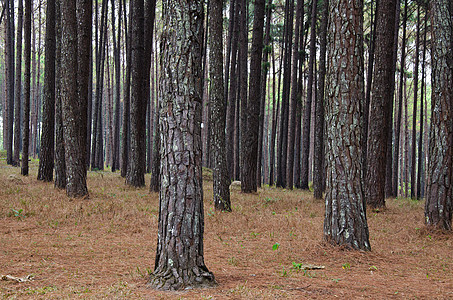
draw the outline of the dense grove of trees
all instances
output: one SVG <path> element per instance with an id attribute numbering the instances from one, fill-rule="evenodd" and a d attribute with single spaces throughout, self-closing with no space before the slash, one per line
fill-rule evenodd
<path id="1" fill-rule="evenodd" d="M 371 250 L 366 215 L 367 207 L 376 211 L 385 208 L 385 197 L 426 198 L 425 219 L 427 227 L 452 230 L 453 197 L 453 5 L 451 0 L 201 0 L 194 1 L 157 0 L 4 0 L 1 5 L 0 80 L 2 143 L 8 165 L 20 166 L 23 176 L 29 175 L 29 158 L 39 158 L 38 179 L 55 183 L 56 188 L 65 189 L 68 197 L 88 197 L 87 170 L 110 170 L 125 178 L 125 184 L 138 188 L 146 185 L 144 173 L 151 172 L 150 190 L 160 194 L 159 231 L 155 269 L 150 282 L 153 287 L 172 290 L 190 286 L 208 286 L 216 283 L 203 261 L 203 208 L 202 167 L 213 169 L 213 198 L 216 210 L 231 211 L 233 200 L 228 192 L 231 181 L 240 180 L 242 193 L 256 193 L 262 185 L 313 190 L 315 199 L 325 199 L 324 237 L 329 242 L 355 249 Z"/>

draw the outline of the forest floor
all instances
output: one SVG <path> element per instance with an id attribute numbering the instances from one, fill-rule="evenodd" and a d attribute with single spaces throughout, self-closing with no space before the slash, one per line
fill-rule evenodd
<path id="1" fill-rule="evenodd" d="M 205 206 L 205 230 L 204 249 L 206 265 L 214 274 L 219 285 L 215 288 L 172 293 L 151 290 L 147 286 L 148 275 L 153 269 L 157 235 L 158 207 L 158 193 L 149 193 L 148 188 L 138 189 L 127 188 L 118 173 L 105 172 L 88 172 L 89 199 L 69 200 L 62 191 L 53 188 L 53 184 L 36 181 L 37 163 L 33 160 L 30 177 L 21 177 L 19 168 L 8 167 L 3 159 L 0 163 L 0 275 L 25 276 L 32 274 L 33 281 L 19 283 L 0 280 L 0 296 L 7 299 L 38 298 L 54 299 L 75 298 L 100 299 L 105 298 L 152 299 L 267 299 L 276 298 L 299 299 L 363 298 L 384 299 L 453 299 L 453 235 L 437 232 L 429 232 L 424 228 L 423 219 L 424 202 L 401 199 L 387 200 L 387 209 L 380 212 L 367 211 L 372 252 L 351 251 L 328 245 L 322 241 L 324 201 L 314 200 L 310 192 L 263 187 L 257 194 L 247 195 L 233 188 L 231 197 L 233 213 L 221 213 L 214 211 L 211 199 L 212 181 L 205 180 L 204 188 Z M 321 270 L 299 270 L 305 264 L 324 266 Z"/>

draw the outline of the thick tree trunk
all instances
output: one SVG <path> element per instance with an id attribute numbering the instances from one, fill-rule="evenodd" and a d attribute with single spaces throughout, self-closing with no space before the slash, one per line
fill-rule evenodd
<path id="1" fill-rule="evenodd" d="M 47 3 L 46 20 L 45 60 L 44 89 L 43 112 L 42 129 L 42 133 L 40 145 L 40 157 L 38 173 L 38 180 L 48 181 L 49 182 L 53 180 L 54 156 L 54 141 L 55 119 L 55 66 L 56 44 L 55 40 L 56 34 L 55 30 L 56 24 L 56 19 L 55 2 L 51 1 Z M 74 74 L 74 69 L 72 71 Z"/>
<path id="2" fill-rule="evenodd" d="M 65 150 L 66 170 L 67 181 L 66 192 L 69 197 L 88 197 L 88 192 L 86 182 L 86 166 L 83 152 L 86 140 L 83 136 L 80 135 L 81 127 L 85 127 L 85 123 L 81 114 L 80 109 L 83 105 L 78 96 L 77 84 L 78 80 L 78 72 L 73 71 L 78 70 L 77 39 L 77 29 L 76 0 L 66 0 L 61 3 L 61 30 L 66 34 L 62 34 L 61 45 L 62 56 L 61 59 L 61 84 L 63 121 Z"/>
<path id="3" fill-rule="evenodd" d="M 325 87 L 326 65 L 327 30 L 328 20 L 328 1 L 326 0 L 323 5 L 322 10 L 322 21 L 319 36 L 320 34 L 320 50 L 319 73 L 319 83 L 316 102 L 315 113 L 314 157 L 313 158 L 313 179 L 314 199 L 322 199 L 323 189 L 325 180 L 324 175 L 324 167 L 323 163 L 324 159 L 324 103 L 325 94 L 324 91 Z"/>
<path id="4" fill-rule="evenodd" d="M 210 33 L 209 39 L 210 55 L 209 71 L 210 77 L 210 93 L 209 97 L 211 106 L 210 113 L 211 144 L 210 154 L 212 159 L 213 169 L 213 197 L 215 208 L 221 211 L 231 211 L 230 194 L 229 188 L 230 180 L 228 174 L 228 169 L 226 159 L 225 131 L 226 119 L 226 107 L 224 97 L 223 62 L 223 20 L 222 16 L 223 0 L 211 0 L 209 21 Z"/>
<path id="5" fill-rule="evenodd" d="M 203 10 L 202 1 L 183 2 L 172 0 L 167 0 L 162 2 L 164 28 L 161 41 L 161 70 L 163 74 L 160 86 L 162 99 L 160 103 L 161 155 L 161 179 L 158 239 L 154 271 L 150 279 L 150 287 L 166 290 L 177 290 L 186 288 L 211 286 L 215 284 L 214 276 L 206 267 L 203 256 L 203 242 L 204 222 L 201 159 L 201 97 L 203 84 L 200 80 L 202 69 L 202 50 Z"/>
<path id="6" fill-rule="evenodd" d="M 22 156 L 21 175 L 27 176 L 29 172 L 28 157 L 29 159 L 30 125 L 30 110 L 31 80 L 31 20 L 32 0 L 25 0 L 25 9 L 24 32 L 24 43 L 25 47 L 24 52 L 25 67 L 24 74 L 24 105 L 23 130 L 23 147 Z"/>
<path id="7" fill-rule="evenodd" d="M 241 159 L 242 164 L 241 173 L 241 191 L 245 193 L 257 192 L 256 174 L 257 166 L 258 144 L 259 120 L 261 97 L 261 83 L 263 36 L 265 0 L 255 0 L 253 32 L 252 41 L 249 86 L 249 93 L 245 110 L 241 111 L 241 114 L 245 114 L 245 117 L 241 116 L 241 119 L 246 119 L 246 127 L 242 126 L 243 132 L 241 143 L 242 156 Z"/>
<path id="8" fill-rule="evenodd" d="M 364 92 L 363 65 L 363 1 L 352 2 L 345 0 L 331 0 L 329 4 L 330 19 L 328 31 L 328 42 L 327 55 L 328 59 L 326 115 L 326 121 L 328 125 L 327 136 L 327 151 L 326 155 L 327 169 L 326 209 L 324 227 L 324 235 L 326 240 L 332 244 L 341 245 L 355 249 L 370 250 L 369 237 L 362 181 L 362 162 L 361 155 L 362 137 L 361 118 Z M 345 30 L 346 26 L 349 30 Z"/>
<path id="9" fill-rule="evenodd" d="M 20 160 L 21 138 L 21 106 L 22 84 L 22 46 L 23 16 L 23 0 L 18 0 L 18 14 L 16 44 L 16 56 L 15 87 L 16 89 L 15 94 L 14 117 L 14 150 L 13 165 L 20 166 Z"/>
<path id="10" fill-rule="evenodd" d="M 452 84 L 453 80 L 453 67 L 451 63 L 453 59 L 453 14 L 451 1 L 445 0 L 430 1 L 432 40 L 432 108 L 428 167 L 425 212 L 425 222 L 427 226 L 448 230 L 452 230 L 452 221 L 453 205 L 452 201 L 453 191 L 452 179 L 453 173 L 453 92 Z"/>
<path id="11" fill-rule="evenodd" d="M 387 144 L 390 123 L 388 119 L 391 114 L 391 104 L 393 100 L 393 95 L 391 87 L 393 72 L 392 64 L 393 60 L 393 52 L 395 28 L 395 20 L 396 0 L 380 0 L 376 14 L 376 64 L 374 72 L 373 96 L 371 100 L 369 130 L 368 134 L 367 169 L 365 180 L 365 190 L 367 203 L 374 209 L 385 207 L 385 180 L 386 176 Z"/>

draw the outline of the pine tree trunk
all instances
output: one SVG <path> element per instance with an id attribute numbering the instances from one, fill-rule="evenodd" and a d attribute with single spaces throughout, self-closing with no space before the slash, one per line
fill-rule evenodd
<path id="1" fill-rule="evenodd" d="M 362 134 L 361 121 L 364 90 L 363 71 L 363 1 L 352 2 L 345 0 L 331 0 L 329 4 L 329 10 L 331 18 L 328 29 L 327 55 L 328 59 L 326 115 L 326 121 L 328 125 L 327 136 L 327 151 L 326 155 L 327 169 L 326 211 L 324 226 L 324 235 L 326 240 L 333 244 L 340 245 L 355 249 L 370 250 L 370 247 L 362 180 L 361 152 L 362 142 Z M 346 23 L 350 31 L 346 32 L 343 29 Z"/>
<path id="2" fill-rule="evenodd" d="M 40 144 L 40 156 L 38 174 L 38 180 L 48 181 L 49 182 L 53 180 L 54 156 L 54 141 L 55 119 L 55 67 L 56 45 L 55 39 L 56 35 L 55 26 L 56 28 L 56 19 L 55 2 L 51 1 L 47 3 L 46 20 L 45 58 L 44 90 L 42 114 L 42 134 Z M 74 74 L 74 69 L 72 71 Z"/>
<path id="3" fill-rule="evenodd" d="M 80 135 L 81 127 L 84 128 L 86 123 L 82 122 L 82 117 L 80 113 L 80 109 L 83 105 L 78 95 L 77 85 L 79 73 L 73 70 L 78 70 L 77 39 L 77 29 L 76 0 L 66 0 L 61 3 L 61 30 L 66 34 L 62 34 L 61 47 L 62 54 L 61 61 L 61 84 L 63 121 L 65 150 L 66 170 L 67 181 L 66 192 L 69 197 L 88 197 L 88 192 L 86 182 L 86 168 L 83 151 L 79 151 L 85 146 L 86 139 Z"/>
<path id="4" fill-rule="evenodd" d="M 150 279 L 150 287 L 165 290 L 177 290 L 198 287 L 206 287 L 215 285 L 214 275 L 205 266 L 203 254 L 203 237 L 204 225 L 201 159 L 201 120 L 202 116 L 201 97 L 203 85 L 200 81 L 202 69 L 202 49 L 203 11 L 202 1 L 183 2 L 172 0 L 167 0 L 162 3 L 164 27 L 161 42 L 161 69 L 165 76 L 161 76 L 160 93 L 162 97 L 160 112 L 161 146 L 161 180 L 158 238 L 154 272 Z"/>
<path id="5" fill-rule="evenodd" d="M 20 166 L 20 162 L 21 136 L 21 105 L 22 83 L 22 49 L 23 13 L 23 0 L 18 0 L 18 18 L 17 25 L 16 48 L 16 54 L 15 89 L 14 120 L 14 150 L 13 165 Z"/>
<path id="6" fill-rule="evenodd" d="M 211 145 L 210 154 L 212 159 L 213 169 L 213 197 L 215 208 L 221 211 L 231 211 L 230 194 L 229 188 L 230 180 L 228 174 L 228 169 L 226 159 L 225 131 L 226 119 L 226 107 L 224 97 L 223 60 L 223 40 L 222 36 L 223 32 L 223 20 L 222 16 L 223 0 L 211 0 L 210 7 L 209 25 L 210 29 L 209 41 L 210 53 L 209 75 L 210 81 L 210 94 L 209 96 L 211 108 L 210 113 Z"/>
<path id="7" fill-rule="evenodd" d="M 28 160 L 29 156 L 30 128 L 30 110 L 31 82 L 31 22 L 32 0 L 25 0 L 25 9 L 24 32 L 24 43 L 25 47 L 24 52 L 25 67 L 24 74 L 24 105 L 23 130 L 23 146 L 22 157 L 21 174 L 25 176 L 29 175 L 29 169 Z"/>
<path id="8" fill-rule="evenodd" d="M 112 172 L 114 172 L 120 168 L 120 121 L 121 104 L 120 100 L 121 96 L 121 64 L 120 57 L 121 41 L 122 7 L 122 2 L 123 1 L 119 0 L 118 11 L 118 24 L 115 28 L 115 9 L 112 9 L 112 22 L 113 26 L 112 35 L 114 51 L 114 60 L 115 82 L 115 92 L 114 125 L 113 150 L 112 167 Z M 112 6 L 114 8 L 114 0 L 111 0 Z M 118 31 L 116 36 L 115 29 L 116 27 Z"/>
<path id="9" fill-rule="evenodd" d="M 8 27 L 6 40 L 7 40 L 6 47 L 8 50 L 7 56 L 8 60 L 7 72 L 8 86 L 8 94 L 7 92 L 8 99 L 7 108 L 8 106 L 7 123 L 7 136 L 6 140 L 7 160 L 7 164 L 14 165 L 13 152 L 13 140 L 14 100 L 14 87 L 15 74 L 14 63 L 15 52 L 14 41 L 14 29 L 15 25 L 14 20 L 14 0 L 6 0 L 6 12 L 7 10 L 6 26 Z"/>
<path id="10" fill-rule="evenodd" d="M 246 109 L 241 111 L 241 119 L 246 120 L 246 127 L 242 126 L 243 132 L 241 143 L 241 150 L 242 154 L 241 161 L 242 165 L 241 172 L 241 191 L 245 193 L 257 192 L 256 173 L 258 161 L 257 162 L 258 148 L 259 116 L 260 112 L 261 94 L 261 85 L 263 37 L 264 18 L 265 4 L 265 0 L 255 0 L 253 31 L 251 53 L 250 73 L 249 84 L 249 94 L 246 103 Z"/>
<path id="11" fill-rule="evenodd" d="M 159 110 L 160 104 L 159 95 L 159 91 L 160 90 L 156 89 L 156 98 L 154 112 L 154 125 L 153 152 L 153 156 L 151 176 L 150 185 L 150 192 L 159 192 L 160 188 L 160 142 L 159 117 L 160 113 Z M 158 78 L 158 72 L 159 70 L 158 65 L 158 61 L 157 57 L 158 53 L 156 50 L 155 61 L 155 77 Z M 156 47 L 157 50 L 157 44 Z"/>
<path id="12" fill-rule="evenodd" d="M 65 157 L 64 134 L 62 114 L 62 106 L 61 65 L 61 38 L 62 34 L 61 29 L 61 0 L 56 1 L 56 80 L 55 117 L 55 137 L 56 141 L 55 156 L 55 187 L 61 189 L 66 189 L 66 166 Z"/>
<path id="13" fill-rule="evenodd" d="M 324 157 L 324 102 L 325 96 L 324 91 L 325 87 L 326 65 L 327 30 L 328 16 L 328 1 L 325 1 L 322 8 L 322 21 L 319 34 L 320 36 L 320 50 L 319 73 L 319 82 L 315 112 L 314 150 L 313 165 L 313 179 L 314 199 L 322 199 L 324 182 L 325 182 L 323 165 Z"/>
<path id="14" fill-rule="evenodd" d="M 376 13 L 376 38 L 375 42 L 376 50 L 376 64 L 374 72 L 373 96 L 371 100 L 370 110 L 369 133 L 368 131 L 367 169 L 365 179 L 365 190 L 367 203 L 374 209 L 385 207 L 385 189 L 386 167 L 389 126 L 389 118 L 391 114 L 393 95 L 391 87 L 393 74 L 393 57 L 395 26 L 395 13 L 397 2 L 396 0 L 380 0 Z"/>
<path id="15" fill-rule="evenodd" d="M 393 165 L 392 184 L 393 194 L 396 196 L 398 193 L 398 171 L 399 167 L 400 145 L 401 128 L 403 101 L 403 85 L 405 69 L 406 49 L 406 35 L 407 15 L 408 5 L 407 0 L 405 0 L 404 8 L 403 25 L 403 36 L 402 40 L 401 61 L 400 79 L 399 90 L 398 110 L 395 131 L 395 141 L 393 157 Z"/>
<path id="16" fill-rule="evenodd" d="M 430 1 L 432 40 L 432 108 L 429 153 L 425 210 L 425 222 L 427 226 L 447 230 L 452 230 L 452 221 L 453 205 L 452 201 L 453 191 L 452 179 L 453 171 L 453 93 L 452 85 L 453 79 L 453 67 L 451 63 L 453 58 L 453 14 L 451 1 L 445 0 Z"/>

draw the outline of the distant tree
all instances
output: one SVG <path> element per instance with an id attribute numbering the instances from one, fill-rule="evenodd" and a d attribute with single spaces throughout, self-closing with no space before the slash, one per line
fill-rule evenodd
<path id="1" fill-rule="evenodd" d="M 21 174 L 25 176 L 29 173 L 28 159 L 29 155 L 30 129 L 30 106 L 31 84 L 31 20 L 32 0 L 25 0 L 25 9 L 24 32 L 24 43 L 25 47 L 24 52 L 25 67 L 24 76 L 24 110 L 23 127 L 23 142 L 22 161 Z"/>
<path id="2" fill-rule="evenodd" d="M 374 73 L 373 96 L 371 99 L 369 129 L 368 133 L 367 168 L 365 179 L 365 190 L 367 203 L 373 208 L 380 208 L 385 206 L 385 190 L 387 143 L 390 122 L 388 121 L 391 111 L 391 104 L 393 100 L 393 93 L 391 88 L 393 72 L 392 64 L 393 60 L 393 52 L 395 28 L 395 20 L 396 0 L 379 0 L 376 19 L 376 39 L 375 43 L 376 49 L 376 63 Z"/>
<path id="3" fill-rule="evenodd" d="M 211 286 L 215 284 L 214 276 L 205 266 L 203 254 L 203 238 L 204 226 L 201 158 L 201 125 L 202 109 L 201 105 L 202 85 L 201 79 L 202 64 L 203 1 L 195 0 L 189 2 L 173 0 L 162 1 L 163 31 L 161 38 L 161 61 L 160 94 L 162 98 L 160 111 L 161 149 L 161 178 L 158 238 L 154 272 L 150 278 L 150 287 L 165 290 L 177 290 L 186 288 Z"/>
<path id="4" fill-rule="evenodd" d="M 432 94 L 431 98 L 432 108 L 427 176 L 425 215 L 425 225 L 447 230 L 452 230 L 453 194 L 452 178 L 453 174 L 453 114 L 453 67 L 451 63 L 453 59 L 453 17 L 451 0 L 433 0 L 430 2 L 432 45 Z"/>
<path id="5" fill-rule="evenodd" d="M 16 89 L 15 93 L 14 116 L 14 150 L 13 165 L 20 166 L 20 159 L 21 137 L 21 100 L 22 90 L 21 92 L 22 84 L 22 47 L 23 39 L 22 41 L 23 21 L 23 0 L 18 0 L 18 12 L 16 44 L 16 73 L 15 71 L 16 79 L 15 87 Z"/>
<path id="6" fill-rule="evenodd" d="M 40 146 L 40 157 L 38 173 L 38 180 L 48 181 L 49 182 L 53 180 L 54 156 L 54 150 L 55 110 L 55 67 L 56 45 L 56 10 L 55 1 L 51 1 L 47 2 L 46 20 L 45 58 L 44 89 L 42 123 L 42 132 Z M 74 69 L 72 71 L 74 74 Z"/>
<path id="7" fill-rule="evenodd" d="M 224 97 L 223 64 L 223 17 L 222 19 L 223 0 L 210 0 L 210 8 L 209 23 L 210 31 L 209 40 L 210 52 L 209 71 L 210 85 L 210 103 L 211 107 L 210 111 L 211 147 L 210 151 L 213 167 L 213 197 L 215 208 L 221 211 L 231 211 L 229 184 L 230 184 L 226 159 L 226 144 L 225 135 L 226 113 L 226 107 Z"/>
<path id="8" fill-rule="evenodd" d="M 61 2 L 61 29 L 63 33 L 61 40 L 61 80 L 62 107 L 64 134 L 66 170 L 66 192 L 69 197 L 83 197 L 88 196 L 88 192 L 86 182 L 86 162 L 84 159 L 84 148 L 86 140 L 80 133 L 81 127 L 85 128 L 85 124 L 81 115 L 80 110 L 83 106 L 78 95 L 77 85 L 78 79 L 78 71 L 77 40 L 77 29 L 76 0 L 67 0 Z M 85 9 L 84 13 L 88 13 Z"/>
<path id="9" fill-rule="evenodd" d="M 363 64 L 363 4 L 361 0 L 353 2 L 346 0 L 331 0 L 329 4 L 330 20 L 328 30 L 328 41 L 327 54 L 328 60 L 326 110 L 327 134 L 327 150 L 326 155 L 327 171 L 326 206 L 324 226 L 324 235 L 326 240 L 332 244 L 341 245 L 355 249 L 370 250 L 369 237 L 363 188 L 361 158 L 362 135 L 361 118 L 364 93 Z"/>

